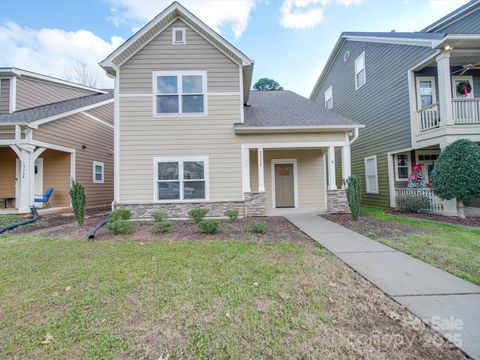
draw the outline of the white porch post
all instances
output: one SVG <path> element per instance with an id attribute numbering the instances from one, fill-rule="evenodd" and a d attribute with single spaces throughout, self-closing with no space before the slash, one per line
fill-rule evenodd
<path id="1" fill-rule="evenodd" d="M 258 148 L 258 192 L 265 192 L 264 175 L 264 153 L 263 148 Z"/>
<path id="2" fill-rule="evenodd" d="M 351 155 L 350 146 L 346 145 L 342 147 L 342 188 L 343 188 L 347 187 L 345 185 L 346 181 L 351 175 Z"/>
<path id="3" fill-rule="evenodd" d="M 335 162 L 335 148 L 331 145 L 328 149 L 328 190 L 336 190 L 337 188 L 336 183 Z"/>
<path id="4" fill-rule="evenodd" d="M 453 125 L 452 106 L 450 64 L 450 52 L 444 51 L 436 57 L 438 77 L 439 103 L 439 109 L 440 115 L 441 125 Z"/>
<path id="5" fill-rule="evenodd" d="M 32 160 L 33 157 L 31 152 L 21 149 L 20 166 L 20 202 L 18 208 L 19 212 L 28 212 L 30 206 L 33 202 L 32 193 L 34 172 L 34 163 Z"/>
<path id="6" fill-rule="evenodd" d="M 243 193 L 246 193 L 251 192 L 250 183 L 250 163 L 249 152 L 249 148 L 244 148 L 243 146 L 241 150 L 242 160 L 242 175 Z"/>

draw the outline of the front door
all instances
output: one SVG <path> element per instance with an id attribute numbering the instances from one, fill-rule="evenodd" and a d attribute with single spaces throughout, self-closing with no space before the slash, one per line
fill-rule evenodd
<path id="1" fill-rule="evenodd" d="M 295 202 L 294 195 L 294 177 L 293 164 L 275 164 L 275 208 L 285 208 L 294 207 Z"/>

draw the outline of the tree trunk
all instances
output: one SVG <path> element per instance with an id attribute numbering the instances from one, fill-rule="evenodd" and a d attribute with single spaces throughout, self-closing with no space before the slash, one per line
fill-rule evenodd
<path id="1" fill-rule="evenodd" d="M 458 214 L 457 216 L 462 219 L 465 219 L 464 206 L 464 200 L 463 198 L 459 198 L 457 200 L 457 204 Z"/>

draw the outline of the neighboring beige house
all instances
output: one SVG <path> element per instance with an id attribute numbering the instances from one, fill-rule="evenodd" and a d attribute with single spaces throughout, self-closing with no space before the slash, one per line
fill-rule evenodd
<path id="1" fill-rule="evenodd" d="M 31 205 L 43 206 L 39 203 L 34 203 L 34 197 L 43 194 L 49 188 L 55 188 L 49 204 L 53 207 L 70 207 L 69 189 L 72 180 L 77 180 L 85 186 L 87 195 L 87 206 L 91 207 L 111 204 L 113 196 L 113 93 L 15 68 L 0 68 L 0 213 L 5 204 L 10 210 L 17 209 L 19 213 L 28 212 Z"/>
<path id="2" fill-rule="evenodd" d="M 115 206 L 132 208 L 135 218 L 147 218 L 153 212 L 161 209 L 169 212 L 172 217 L 183 218 L 192 207 L 205 207 L 210 209 L 210 216 L 223 216 L 226 209 L 238 209 L 242 215 L 256 215 L 273 214 L 280 208 L 314 209 L 322 212 L 345 210 L 345 192 L 335 186 L 335 148 L 342 148 L 342 178 L 350 176 L 350 143 L 356 139 L 360 125 L 290 91 L 266 92 L 250 91 L 254 62 L 178 3 L 174 2 L 104 60 L 100 64 L 115 81 Z"/>

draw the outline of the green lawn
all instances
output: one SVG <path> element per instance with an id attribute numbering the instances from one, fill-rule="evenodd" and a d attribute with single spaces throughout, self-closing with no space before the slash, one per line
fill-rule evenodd
<path id="1" fill-rule="evenodd" d="M 57 240 L 9 235 L 0 237 L 0 359 L 157 359 L 162 358 L 215 359 L 236 358 L 246 359 L 271 358 L 335 359 L 340 358 L 430 358 L 463 358 L 462 354 L 445 346 L 439 348 L 430 344 L 433 331 L 427 328 L 419 329 L 407 312 L 325 250 L 313 243 L 292 244 L 225 241 L 170 242 L 162 240 L 145 243 L 120 238 L 113 241 Z M 412 346 L 369 341 L 373 329 L 378 336 L 403 335 L 414 342 Z"/>
<path id="2" fill-rule="evenodd" d="M 474 283 L 480 286 L 480 229 L 471 227 L 461 226 L 433 221 L 411 218 L 389 214 L 381 209 L 368 207 L 364 207 L 361 213 L 384 223 L 388 228 L 388 223 L 397 222 L 419 229 L 419 232 L 413 232 L 403 236 L 379 238 L 377 240 L 387 245 L 392 247 Z"/>

